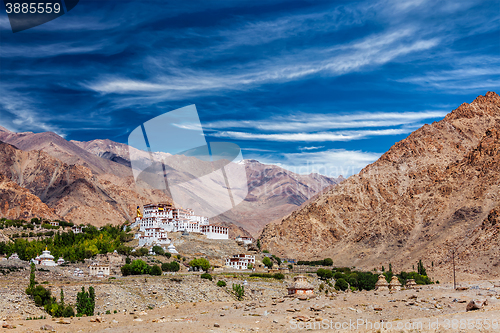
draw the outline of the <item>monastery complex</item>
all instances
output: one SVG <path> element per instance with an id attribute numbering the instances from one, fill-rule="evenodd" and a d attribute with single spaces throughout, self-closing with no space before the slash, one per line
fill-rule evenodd
<path id="1" fill-rule="evenodd" d="M 194 215 L 194 211 L 190 209 L 175 208 L 170 204 L 148 204 L 143 206 L 143 215 L 138 205 L 137 210 L 137 216 L 134 223 L 130 227 L 139 227 L 139 231 L 135 234 L 135 238 L 139 240 L 139 246 L 163 245 L 170 244 L 170 240 L 168 237 L 168 232 L 177 232 L 198 233 L 206 235 L 208 239 L 215 239 L 228 240 L 228 228 L 221 226 L 211 225 L 206 217 Z"/>

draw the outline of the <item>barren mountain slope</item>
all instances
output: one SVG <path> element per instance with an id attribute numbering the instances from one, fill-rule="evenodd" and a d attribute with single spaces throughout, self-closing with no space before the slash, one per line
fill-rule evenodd
<path id="1" fill-rule="evenodd" d="M 7 179 L 3 174 L 0 174 L 0 216 L 15 219 L 19 218 L 24 219 L 29 219 L 35 217 L 44 217 L 54 219 L 58 217 L 54 209 L 50 208 L 37 197 L 28 190 Z"/>
<path id="2" fill-rule="evenodd" d="M 293 173 L 278 166 L 263 164 L 255 160 L 245 160 L 245 167 L 247 172 L 249 193 L 244 201 L 230 211 L 216 217 L 215 220 L 226 221 L 238 221 L 239 224 L 255 236 L 269 223 L 274 220 L 282 218 L 299 207 L 305 202 L 328 187 L 339 183 L 343 180 L 342 176 L 336 179 L 327 177 L 317 174 L 301 175 Z"/>
<path id="3" fill-rule="evenodd" d="M 106 173 L 124 177 L 132 175 L 131 170 L 125 166 L 105 158 L 101 158 L 90 153 L 52 132 L 34 133 L 30 132 L 20 133 L 16 133 L 0 128 L 0 140 L 11 144 L 20 149 L 25 151 L 38 150 L 44 151 L 53 157 L 67 164 L 72 165 L 78 164 L 89 168 L 95 174 L 102 174 Z"/>
<path id="4" fill-rule="evenodd" d="M 500 202 L 499 158 L 497 133 L 500 126 L 500 96 L 490 91 L 484 96 L 480 96 L 470 104 L 465 103 L 441 120 L 430 125 L 426 125 L 412 133 L 405 139 L 397 143 L 377 161 L 299 210 L 294 212 L 277 224 L 267 225 L 261 236 L 262 243 L 273 252 L 292 257 L 315 258 L 331 256 L 337 264 L 366 266 L 390 262 L 408 270 L 420 258 L 448 265 L 450 249 L 466 239 Z"/>
<path id="5" fill-rule="evenodd" d="M 79 165 L 68 165 L 41 151 L 22 151 L 8 144 L 0 143 L 0 172 L 12 181 L 29 190 L 55 211 L 58 216 L 77 223 L 90 223 L 99 227 L 107 223 L 120 224 L 127 220 L 131 220 L 134 216 L 136 205 L 146 202 L 170 201 L 161 191 L 144 188 L 137 189 L 132 177 L 119 177 L 111 175 L 94 175 L 89 168 Z M 22 201 L 17 204 L 23 206 Z M 40 215 L 46 218 L 51 216 Z"/>

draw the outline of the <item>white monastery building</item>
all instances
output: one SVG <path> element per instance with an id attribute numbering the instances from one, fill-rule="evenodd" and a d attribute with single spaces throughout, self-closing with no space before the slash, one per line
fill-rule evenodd
<path id="1" fill-rule="evenodd" d="M 229 268 L 241 270 L 239 269 L 248 269 L 248 265 L 251 264 L 255 267 L 255 256 L 243 254 L 238 254 L 226 259 L 226 261 L 225 266 Z"/>
<path id="2" fill-rule="evenodd" d="M 252 237 L 240 236 L 238 236 L 235 240 L 239 242 L 241 242 L 245 244 L 245 245 L 252 244 L 254 240 Z"/>
<path id="3" fill-rule="evenodd" d="M 201 216 L 194 215 L 194 211 L 190 209 L 175 208 L 170 204 L 148 204 L 143 206 L 143 213 L 142 215 L 139 206 L 137 208 L 137 216 L 135 221 L 130 227 L 139 227 L 139 232 L 135 234 L 135 238 L 139 239 L 139 246 L 158 244 L 157 245 L 169 244 L 168 232 L 179 232 L 200 233 L 205 235 L 210 239 L 228 239 L 228 228 L 209 224 L 208 218 Z"/>
<path id="4" fill-rule="evenodd" d="M 101 278 L 105 276 L 109 276 L 110 274 L 110 267 L 107 265 L 102 264 L 98 263 L 93 263 L 93 264 L 89 266 L 89 275 L 91 276 L 95 276 L 99 278 Z"/>

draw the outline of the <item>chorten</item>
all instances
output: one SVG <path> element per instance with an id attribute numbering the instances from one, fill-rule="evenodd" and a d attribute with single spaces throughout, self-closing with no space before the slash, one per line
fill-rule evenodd
<path id="1" fill-rule="evenodd" d="M 379 275 L 378 280 L 375 285 L 375 290 L 382 291 L 388 291 L 389 289 L 389 285 L 386 280 L 384 275 L 380 274 L 382 275 Z"/>
<path id="2" fill-rule="evenodd" d="M 307 280 L 305 276 L 300 275 L 295 277 L 294 278 L 294 282 L 287 288 L 288 290 L 288 295 L 306 295 L 310 296 L 314 295 L 314 288 Z"/>
<path id="3" fill-rule="evenodd" d="M 406 283 L 406 287 L 407 289 L 411 289 L 415 287 L 416 285 L 416 283 L 414 279 L 408 279 Z"/>
<path id="4" fill-rule="evenodd" d="M 54 261 L 54 256 L 52 256 L 46 246 L 46 248 L 39 257 L 39 261 L 41 265 L 48 266 L 57 266 L 57 265 Z"/>
<path id="5" fill-rule="evenodd" d="M 169 253 L 174 254 L 178 254 L 178 252 L 172 242 L 168 247 L 167 250 Z"/>
<path id="6" fill-rule="evenodd" d="M 397 276 L 392 276 L 392 278 L 389 285 L 389 289 L 392 291 L 397 291 L 401 290 L 401 284 L 398 279 Z"/>

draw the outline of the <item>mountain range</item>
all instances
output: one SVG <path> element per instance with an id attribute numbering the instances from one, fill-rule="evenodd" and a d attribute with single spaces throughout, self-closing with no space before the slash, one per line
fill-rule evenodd
<path id="1" fill-rule="evenodd" d="M 0 127 L 0 187 L 0 214 L 5 217 L 16 218 L 44 217 L 70 220 L 75 223 L 88 223 L 99 226 L 109 223 L 120 224 L 135 217 L 136 206 L 152 202 L 172 202 L 169 193 L 151 187 L 146 183 L 137 184 L 132 175 L 130 156 L 130 149 L 134 150 L 134 158 L 149 159 L 149 153 L 135 150 L 127 145 L 109 140 L 95 140 L 87 142 L 68 141 L 53 132 L 37 133 L 15 133 Z M 273 165 L 265 165 L 253 160 L 245 160 L 245 168 L 248 174 L 249 196 L 234 209 L 211 219 L 212 223 L 229 226 L 231 236 L 257 234 L 270 221 L 283 217 L 328 186 L 335 185 L 344 178 L 333 179 L 316 174 L 306 175 L 298 175 Z M 177 167 L 174 176 L 180 180 L 192 178 L 190 174 Z M 189 159 L 180 157 L 172 160 L 181 165 Z M 196 202 L 193 208 L 196 214 L 196 205 L 203 205 L 203 202 Z"/>
<path id="2" fill-rule="evenodd" d="M 279 221 L 267 225 L 260 236 L 261 244 L 270 251 L 283 257 L 310 259 L 331 257 L 336 265 L 357 266 L 371 269 L 392 263 L 392 268 L 411 270 L 418 260 L 422 259 L 446 270 L 450 269 L 453 251 L 462 273 L 482 277 L 500 274 L 499 218 L 500 206 L 500 98 L 495 92 L 489 92 L 484 96 L 479 96 L 470 104 L 464 103 L 447 115 L 443 120 L 425 125 L 394 145 L 375 162 L 364 168 L 360 173 L 329 189 Z"/>

